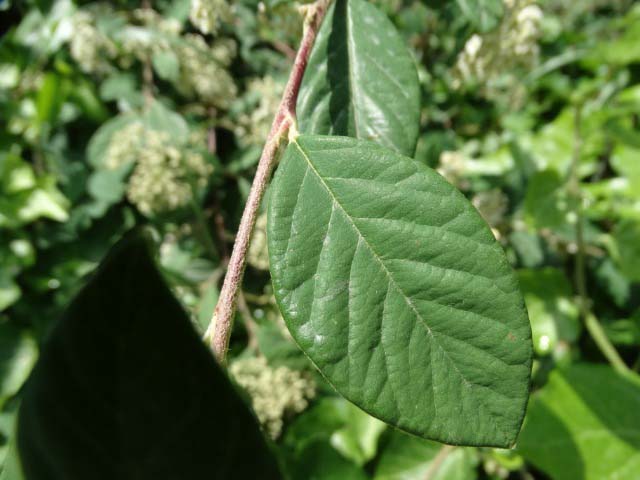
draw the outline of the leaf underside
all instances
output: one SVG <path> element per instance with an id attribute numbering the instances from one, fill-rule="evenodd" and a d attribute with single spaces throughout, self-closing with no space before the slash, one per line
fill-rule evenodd
<path id="1" fill-rule="evenodd" d="M 338 0 L 328 13 L 318 34 L 301 87 L 297 105 L 297 112 L 300 132 L 312 134 L 341 135 L 371 140 L 406 155 L 413 155 L 417 141 L 420 117 L 420 88 L 415 64 L 402 39 L 389 19 L 373 5 L 363 0 Z"/>
<path id="2" fill-rule="evenodd" d="M 527 400 L 532 350 L 530 326 L 516 279 L 490 229 L 463 195 L 429 168 L 372 143 L 343 137 L 301 136 L 288 146 L 273 183 L 269 208 L 268 243 L 276 299 L 294 339 L 339 393 L 372 415 L 416 435 L 452 444 L 511 446 L 518 434 Z"/>
<path id="3" fill-rule="evenodd" d="M 137 232 L 119 243 L 70 306 L 42 349 L 40 358 L 23 392 L 17 430 L 18 451 L 26 480 L 62 479 L 77 480 L 147 479 L 280 478 L 277 466 L 255 420 L 192 327 L 188 318 L 163 281 L 148 250 L 144 236 Z"/>

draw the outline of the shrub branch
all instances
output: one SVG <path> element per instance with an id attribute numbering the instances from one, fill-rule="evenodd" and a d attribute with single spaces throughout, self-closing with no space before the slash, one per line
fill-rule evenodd
<path id="1" fill-rule="evenodd" d="M 304 9 L 304 32 L 284 93 L 258 164 L 257 170 L 241 220 L 218 302 L 205 336 L 220 364 L 225 364 L 237 301 L 246 263 L 246 256 L 260 205 L 274 166 L 277 152 L 281 142 L 295 125 L 296 119 L 296 105 L 300 86 L 315 39 L 328 7 L 330 0 L 315 0 L 317 1 Z"/>

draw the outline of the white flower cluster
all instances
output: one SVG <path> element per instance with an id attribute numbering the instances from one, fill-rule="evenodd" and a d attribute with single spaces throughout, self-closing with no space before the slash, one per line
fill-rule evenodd
<path id="1" fill-rule="evenodd" d="M 242 143 L 249 145 L 263 145 L 269 133 L 273 119 L 278 109 L 281 100 L 281 96 L 285 86 L 270 76 L 265 76 L 267 77 L 254 79 L 249 83 L 247 98 L 248 100 L 247 111 L 238 118 L 236 123 L 235 130 L 236 135 Z"/>
<path id="2" fill-rule="evenodd" d="M 145 8 L 133 10 L 130 17 L 132 23 L 123 28 L 116 36 L 120 47 L 119 65 L 123 68 L 129 68 L 135 60 L 144 62 L 149 60 L 153 54 L 170 50 L 172 46 L 170 39 L 178 37 L 183 29 L 179 21 L 164 17 L 154 10 Z"/>
<path id="3" fill-rule="evenodd" d="M 88 11 L 82 10 L 75 13 L 72 20 L 74 34 L 71 36 L 70 49 L 71 56 L 85 73 L 92 73 L 101 74 L 109 72 L 112 69 L 110 61 L 116 57 L 117 51 L 115 43 L 96 28 L 94 15 Z"/>
<path id="4" fill-rule="evenodd" d="M 265 358 L 259 357 L 255 358 L 244 358 L 234 361 L 229 368 L 231 374 L 237 383 L 247 391 L 251 398 L 253 408 L 261 423 L 270 436 L 274 439 L 278 437 L 282 429 L 285 417 L 302 412 L 308 406 L 309 400 L 315 396 L 316 386 L 314 381 L 301 372 L 282 366 L 275 368 L 269 366 Z"/>
<path id="5" fill-rule="evenodd" d="M 175 36 L 181 33 L 182 29 L 182 25 L 177 19 L 171 18 L 167 18 L 151 8 L 140 8 L 134 10 L 132 16 L 134 23 L 138 24 L 145 27 L 153 28 L 162 34 L 171 35 Z"/>
<path id="6" fill-rule="evenodd" d="M 247 255 L 247 260 L 250 265 L 257 269 L 266 271 L 269 270 L 269 261 L 267 243 L 267 234 L 266 230 L 267 226 L 267 214 L 262 214 L 257 218 Z"/>
<path id="7" fill-rule="evenodd" d="M 475 34 L 467 41 L 463 50 L 459 55 L 454 70 L 454 87 L 458 88 L 465 83 L 475 81 L 484 85 L 487 96 L 491 96 L 493 90 L 497 89 L 499 84 L 508 73 L 519 68 L 529 69 L 535 66 L 539 60 L 539 50 L 538 41 L 541 35 L 541 23 L 543 16 L 543 12 L 534 0 L 504 0 L 506 11 L 501 23 L 497 29 L 484 35 Z"/>
<path id="8" fill-rule="evenodd" d="M 232 12 L 229 3 L 225 0 L 192 0 L 189 17 L 192 24 L 201 32 L 207 34 L 215 34 L 217 31 L 221 22 L 227 22 L 231 20 L 232 16 Z"/>
<path id="9" fill-rule="evenodd" d="M 230 41 L 219 40 L 210 48 L 203 38 L 197 35 L 189 34 L 184 37 L 182 42 L 178 48 L 178 57 L 181 63 L 181 72 L 180 79 L 175 86 L 186 96 L 193 92 L 203 101 L 218 108 L 227 109 L 237 94 L 237 90 L 232 78 L 226 69 L 230 64 L 235 53 L 235 44 Z"/>
<path id="10" fill-rule="evenodd" d="M 148 63 L 155 54 L 173 53 L 178 64 L 179 74 L 176 78 L 171 80 L 181 94 L 188 97 L 195 97 L 208 106 L 223 110 L 228 108 L 237 95 L 237 89 L 228 69 L 236 53 L 236 44 L 230 38 L 217 38 L 210 46 L 201 35 L 183 33 L 181 24 L 177 19 L 166 18 L 153 9 L 141 8 L 128 13 L 114 11 L 106 4 L 99 4 L 92 10 L 84 9 L 77 12 L 74 18 L 74 32 L 70 45 L 71 55 L 86 73 L 105 74 L 112 70 L 114 60 L 122 69 L 129 69 L 136 61 Z M 127 24 L 107 37 L 96 26 L 96 20 L 100 12 L 119 18 Z M 213 10 L 218 18 L 227 18 L 227 14 L 222 10 Z M 222 2 L 226 9 L 230 8 L 226 3 Z M 221 0 L 212 0 L 216 4 Z"/>
<path id="11" fill-rule="evenodd" d="M 124 165 L 133 164 L 133 170 L 129 178 L 127 197 L 142 213 L 149 216 L 183 207 L 191 201 L 196 191 L 205 187 L 213 168 L 200 153 L 174 141 L 168 133 L 147 128 L 140 122 L 134 122 L 113 135 L 106 152 L 105 164 L 107 168 L 115 169 Z"/>
<path id="12" fill-rule="evenodd" d="M 126 127 L 115 132 L 110 139 L 105 156 L 105 166 L 110 169 L 116 169 L 123 165 L 135 163 L 137 157 L 136 153 L 140 147 L 145 130 L 144 125 L 140 122 L 133 122 Z"/>

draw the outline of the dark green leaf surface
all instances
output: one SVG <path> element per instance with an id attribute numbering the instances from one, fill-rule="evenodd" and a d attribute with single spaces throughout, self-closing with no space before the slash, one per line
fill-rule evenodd
<path id="1" fill-rule="evenodd" d="M 625 378 L 608 366 L 581 364 L 551 374 L 548 384 L 532 400 L 522 434 L 518 442 L 518 451 L 528 460 L 555 479 L 583 479 L 587 480 L 630 479 L 638 478 L 640 469 L 640 382 L 637 377 Z"/>
<path id="2" fill-rule="evenodd" d="M 372 140 L 409 156 L 413 155 L 417 141 L 420 115 L 420 92 L 416 68 L 410 53 L 393 25 L 386 16 L 365 0 L 337 0 L 325 19 L 319 33 L 304 76 L 297 106 L 300 131 L 304 133 L 342 135 Z"/>
<path id="3" fill-rule="evenodd" d="M 254 419 L 193 329 L 188 318 L 163 282 L 149 253 L 144 236 L 136 233 L 118 244 L 55 327 L 25 388 L 19 415 L 17 438 L 20 457 L 27 480 L 56 479 L 78 480 L 151 479 L 280 478 L 277 467 Z"/>
<path id="4" fill-rule="evenodd" d="M 297 343 L 341 394 L 372 415 L 417 435 L 455 444 L 511 446 L 517 436 L 527 403 L 532 344 L 530 328 L 516 279 L 491 231 L 465 197 L 433 170 L 371 142 L 342 137 L 300 136 L 288 146 L 272 186 L 268 226 L 269 251 L 275 294 L 288 327 Z"/>

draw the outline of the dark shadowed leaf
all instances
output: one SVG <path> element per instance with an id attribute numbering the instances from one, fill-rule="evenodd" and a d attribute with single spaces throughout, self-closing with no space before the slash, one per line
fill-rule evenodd
<path id="1" fill-rule="evenodd" d="M 530 328 L 517 280 L 491 230 L 465 197 L 433 170 L 374 143 L 344 137 L 300 136 L 288 146 L 272 186 L 268 226 L 269 255 L 276 299 L 294 339 L 338 392 L 373 416 L 420 436 L 455 444 L 512 446 L 521 425 L 528 394 L 532 346 Z"/>
<path id="2" fill-rule="evenodd" d="M 19 413 L 17 440 L 19 454 L 26 480 L 55 479 L 82 480 L 149 479 L 279 478 L 278 468 L 255 420 L 192 327 L 188 318 L 165 285 L 157 270 L 143 233 L 130 234 L 118 244 L 72 303 L 43 346 L 39 360 L 25 388 Z"/>

